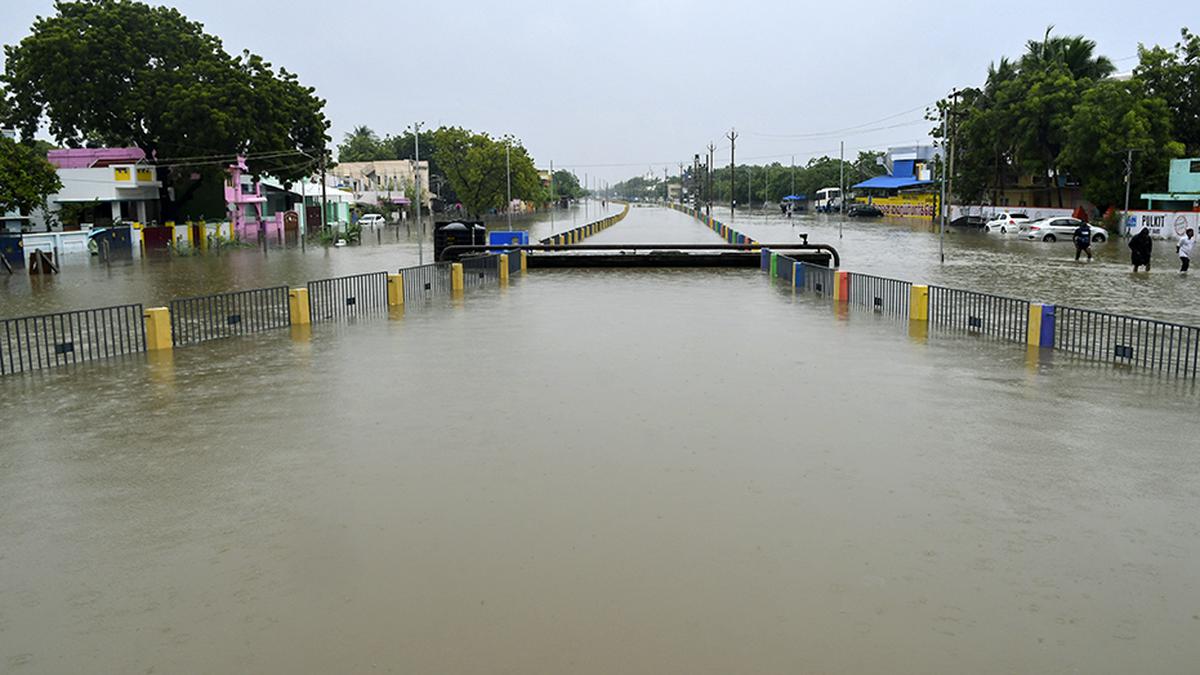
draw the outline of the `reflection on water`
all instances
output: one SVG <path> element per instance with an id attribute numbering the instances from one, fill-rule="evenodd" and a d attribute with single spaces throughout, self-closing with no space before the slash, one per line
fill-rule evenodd
<path id="1" fill-rule="evenodd" d="M 302 249 L 241 249 L 194 257 L 161 257 L 114 261 L 107 266 L 97 258 L 81 255 L 64 257 L 61 275 L 52 276 L 30 275 L 22 270 L 11 276 L 0 271 L 0 318 L 139 302 L 148 305 L 161 305 L 175 298 L 278 285 L 303 285 L 308 280 L 387 270 L 432 262 L 432 235 L 422 236 L 412 221 L 406 226 L 365 230 L 361 247 L 327 248 L 315 244 Z M 602 212 L 599 202 L 515 219 L 513 229 L 529 231 L 533 241 L 615 212 L 614 205 Z M 502 230 L 505 226 L 502 221 L 489 225 Z"/>
<path id="2" fill-rule="evenodd" d="M 1190 672 L 1199 658 L 1199 457 L 1180 431 L 1196 409 L 1196 391 L 1174 382 L 1070 363 L 1027 363 L 1024 348 L 977 338 L 920 333 L 906 340 L 907 325 L 852 310 L 836 319 L 830 305 L 772 284 L 755 271 L 603 271 L 532 272 L 506 289 L 471 292 L 462 303 L 408 308 L 400 317 L 314 326 L 308 336 L 279 332 L 179 349 L 165 362 L 130 359 L 0 379 L 0 670 L 16 673 L 111 672 L 712 672 Z"/>

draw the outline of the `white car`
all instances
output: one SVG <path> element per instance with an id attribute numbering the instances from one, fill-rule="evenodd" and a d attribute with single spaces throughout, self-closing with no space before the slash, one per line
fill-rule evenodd
<path id="1" fill-rule="evenodd" d="M 1067 217 L 1056 217 L 1054 218 L 1046 218 L 1030 221 L 1021 226 L 1020 236 L 1025 239 L 1034 241 L 1055 242 L 1060 240 L 1069 242 L 1074 240 L 1074 231 L 1083 223 L 1079 219 Z M 1095 226 L 1089 225 L 1092 243 L 1102 243 L 1106 241 L 1109 235 L 1108 231 Z"/>
<path id="2" fill-rule="evenodd" d="M 376 227 L 385 225 L 386 221 L 383 215 L 379 214 L 365 214 L 358 219 L 358 224 L 363 227 Z"/>
<path id="3" fill-rule="evenodd" d="M 1031 221 L 1025 212 L 1000 212 L 984 224 L 985 232 L 992 234 L 1002 234 L 1015 235 L 1019 233 L 1020 226 Z"/>

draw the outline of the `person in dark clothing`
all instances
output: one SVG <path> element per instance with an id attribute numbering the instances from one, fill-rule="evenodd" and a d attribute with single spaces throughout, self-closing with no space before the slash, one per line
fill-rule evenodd
<path id="1" fill-rule="evenodd" d="M 1149 227 L 1143 227 L 1135 236 L 1130 239 L 1128 245 L 1131 250 L 1131 259 L 1134 273 L 1138 272 L 1139 266 L 1144 266 L 1147 273 L 1150 271 L 1153 242 Z"/>
<path id="2" fill-rule="evenodd" d="M 1081 253 L 1086 253 L 1088 261 L 1092 260 L 1092 253 L 1090 249 L 1092 235 L 1090 226 L 1085 222 L 1081 222 L 1074 232 L 1073 236 L 1076 249 L 1075 256 L 1077 262 L 1080 258 Z"/>

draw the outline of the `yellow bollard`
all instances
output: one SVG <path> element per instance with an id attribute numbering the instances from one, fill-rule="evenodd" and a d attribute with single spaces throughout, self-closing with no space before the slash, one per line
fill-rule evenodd
<path id="1" fill-rule="evenodd" d="M 296 288 L 288 290 L 290 321 L 291 325 L 310 325 L 311 321 L 308 290 L 307 288 Z"/>
<path id="2" fill-rule="evenodd" d="M 170 310 L 166 307 L 157 307 L 144 310 L 144 318 L 146 341 L 146 347 L 148 351 L 170 350 L 173 346 L 172 328 L 170 318 Z"/>
<path id="3" fill-rule="evenodd" d="M 928 322 L 929 318 L 929 287 L 926 285 L 912 285 L 910 293 L 910 321 Z"/>
<path id="4" fill-rule="evenodd" d="M 509 258 L 507 254 L 499 254 L 499 278 L 501 286 L 507 286 L 509 282 Z"/>
<path id="5" fill-rule="evenodd" d="M 404 299 L 403 276 L 399 274 L 389 274 L 387 280 L 387 297 L 389 306 L 396 306 L 404 304 Z"/>
<path id="6" fill-rule="evenodd" d="M 520 264 L 520 269 L 523 275 L 527 270 L 527 251 L 523 250 L 519 252 L 521 257 Z"/>
<path id="7" fill-rule="evenodd" d="M 465 286 L 464 277 L 464 269 L 462 263 L 456 263 L 451 264 L 451 289 L 453 293 L 461 294 L 463 291 Z"/>

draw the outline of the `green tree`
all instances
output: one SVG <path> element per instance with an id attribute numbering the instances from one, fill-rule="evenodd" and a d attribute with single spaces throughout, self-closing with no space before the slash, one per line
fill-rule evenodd
<path id="1" fill-rule="evenodd" d="M 436 147 L 434 157 L 459 199 L 471 214 L 482 214 L 493 209 L 500 210 L 507 208 L 506 148 L 510 149 L 512 198 L 530 201 L 543 201 L 546 197 L 536 169 L 525 148 L 515 139 L 508 137 L 493 139 L 488 134 L 474 132 L 458 127 L 442 127 L 433 134 Z"/>
<path id="2" fill-rule="evenodd" d="M 1171 50 L 1157 46 L 1150 48 L 1139 46 L 1139 64 L 1134 70 L 1135 77 L 1144 83 L 1148 94 L 1162 99 L 1170 109 L 1173 133 L 1176 139 L 1185 145 L 1185 152 L 1190 156 L 1200 155 L 1200 36 L 1184 27 L 1181 31 L 1181 39 Z"/>
<path id="3" fill-rule="evenodd" d="M 396 159 L 374 131 L 368 127 L 360 125 L 356 127 L 350 132 L 344 135 L 343 142 L 337 146 L 338 162 L 357 162 Z"/>
<path id="4" fill-rule="evenodd" d="M 33 148 L 16 142 L 6 137 L 0 136 L 0 214 L 12 211 L 27 215 L 33 210 L 45 206 L 45 198 L 61 189 L 61 184 L 56 171 L 46 160 L 44 155 Z"/>
<path id="5" fill-rule="evenodd" d="M 1084 196 L 1103 210 L 1109 206 L 1122 206 L 1125 192 L 1125 160 L 1128 149 L 1135 149 L 1131 193 L 1134 199 L 1145 189 L 1165 184 L 1169 159 L 1183 154 L 1183 144 L 1171 139 L 1170 130 L 1171 114 L 1166 102 L 1159 98 L 1146 95 L 1145 88 L 1138 80 L 1126 81 L 1105 80 L 1097 83 L 1085 92 L 1075 108 L 1067 130 L 1067 143 L 1062 152 L 1062 162 L 1074 175 L 1085 176 Z"/>
<path id="6" fill-rule="evenodd" d="M 561 198 L 578 199 L 584 195 L 584 191 L 576 175 L 569 171 L 560 169 L 553 173 L 553 180 L 554 194 L 556 198 Z"/>
<path id="7" fill-rule="evenodd" d="M 20 44 L 5 47 L 5 70 L 0 79 L 8 91 L 13 111 L 8 117 L 26 139 L 33 137 L 43 118 L 48 119 L 50 134 L 65 145 L 137 146 L 159 162 L 165 197 L 176 176 L 196 172 L 207 178 L 217 177 L 235 153 L 247 155 L 252 173 L 271 173 L 288 182 L 311 172 L 311 157 L 325 148 L 328 123 L 323 114 L 324 101 L 286 70 L 275 71 L 269 63 L 245 51 L 239 58 L 228 55 L 218 39 L 175 9 L 122 0 L 58 0 L 53 17 L 38 18 Z M 202 181 L 181 181 L 183 201 Z M 175 211 L 169 199 L 163 198 L 167 218 Z"/>

